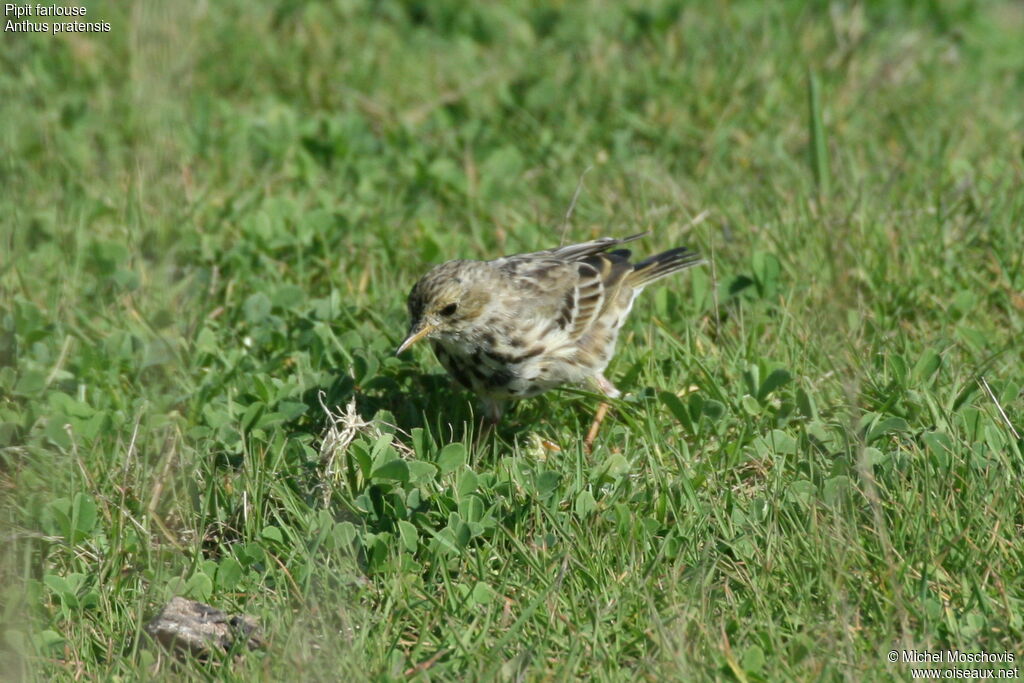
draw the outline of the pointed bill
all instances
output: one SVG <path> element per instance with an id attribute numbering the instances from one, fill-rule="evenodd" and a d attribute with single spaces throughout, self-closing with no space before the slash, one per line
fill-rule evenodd
<path id="1" fill-rule="evenodd" d="M 434 327 L 430 325 L 424 325 L 417 330 L 411 333 L 405 341 L 399 347 L 396 352 L 396 356 L 401 354 L 415 343 L 433 331 Z"/>

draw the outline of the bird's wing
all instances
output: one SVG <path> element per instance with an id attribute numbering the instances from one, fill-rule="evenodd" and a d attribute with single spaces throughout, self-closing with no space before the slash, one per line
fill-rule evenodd
<path id="1" fill-rule="evenodd" d="M 627 311 L 636 291 L 653 281 L 679 270 L 704 263 L 698 254 L 684 248 L 672 249 L 635 264 L 630 263 L 630 250 L 611 248 L 643 237 L 648 233 L 639 233 L 621 239 L 608 237 L 544 251 L 510 256 L 491 262 L 517 283 L 513 290 L 523 303 L 529 301 L 531 315 L 549 320 L 549 324 L 566 331 L 572 341 L 578 340 L 607 316 L 607 326 L 617 327 L 621 313 Z"/>
<path id="2" fill-rule="evenodd" d="M 517 301 L 511 303 L 526 306 L 523 313 L 529 312 L 530 317 L 557 320 L 560 328 L 564 328 L 566 324 L 562 319 L 566 316 L 571 316 L 575 305 L 575 291 L 578 278 L 576 263 L 553 257 L 544 252 L 533 253 L 506 257 L 493 262 L 513 286 L 509 290 Z"/>
<path id="3" fill-rule="evenodd" d="M 592 255 L 607 251 L 613 247 L 642 238 L 649 233 L 643 232 L 622 238 L 606 237 L 590 241 L 562 246 L 541 252 L 536 252 L 536 256 L 547 255 L 561 259 L 572 261 L 582 260 Z"/>
<path id="4" fill-rule="evenodd" d="M 621 322 L 619 318 L 623 313 L 628 312 L 636 292 L 652 282 L 677 271 L 705 263 L 699 254 L 684 248 L 676 248 L 654 256 L 635 264 L 630 262 L 631 251 L 623 249 L 594 253 L 576 262 L 578 276 L 574 290 L 575 299 L 571 319 L 571 338 L 578 339 L 588 332 L 598 321 L 604 320 L 606 327 L 617 328 Z"/>
<path id="5" fill-rule="evenodd" d="M 621 289 L 626 283 L 627 277 L 634 269 L 629 260 L 631 253 L 627 250 L 616 250 L 591 255 L 577 263 L 578 278 L 575 288 L 576 303 L 571 321 L 570 338 L 578 339 L 588 332 L 605 314 L 611 305 L 618 300 Z"/>
<path id="6" fill-rule="evenodd" d="M 581 250 L 573 260 L 546 252 L 504 258 L 501 267 L 507 275 L 518 282 L 514 289 L 530 299 L 531 311 L 534 315 L 550 320 L 550 324 L 567 332 L 570 339 L 575 340 L 583 336 L 604 313 L 609 303 L 615 300 L 628 275 L 633 271 L 633 265 L 629 262 L 630 252 L 626 250 L 603 251 L 626 240 L 610 240 L 598 247 L 590 247 L 588 256 Z"/>

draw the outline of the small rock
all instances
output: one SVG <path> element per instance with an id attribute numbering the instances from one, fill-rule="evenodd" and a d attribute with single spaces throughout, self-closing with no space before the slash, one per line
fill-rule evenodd
<path id="1" fill-rule="evenodd" d="M 249 615 L 232 615 L 200 602 L 175 596 L 144 629 L 150 636 L 169 650 L 188 653 L 198 658 L 207 658 L 215 647 L 227 652 L 233 649 L 238 642 L 244 641 L 248 649 L 262 648 L 264 644 L 257 620 Z"/>

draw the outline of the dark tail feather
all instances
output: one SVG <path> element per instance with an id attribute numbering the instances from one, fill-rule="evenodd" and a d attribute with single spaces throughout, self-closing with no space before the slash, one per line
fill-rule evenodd
<path id="1" fill-rule="evenodd" d="M 681 270 L 707 263 L 699 254 L 684 247 L 679 247 L 656 255 L 637 263 L 629 277 L 629 284 L 634 287 L 642 287 L 656 280 Z"/>

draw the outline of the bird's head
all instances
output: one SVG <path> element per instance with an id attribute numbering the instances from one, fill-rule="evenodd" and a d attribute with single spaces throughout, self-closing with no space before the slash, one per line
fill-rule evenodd
<path id="1" fill-rule="evenodd" d="M 491 297 L 487 284 L 486 263 L 456 260 L 447 262 L 434 268 L 421 278 L 411 290 L 407 303 L 411 321 L 408 336 L 396 351 L 397 356 L 422 338 L 457 337 L 474 320 L 480 316 Z"/>

